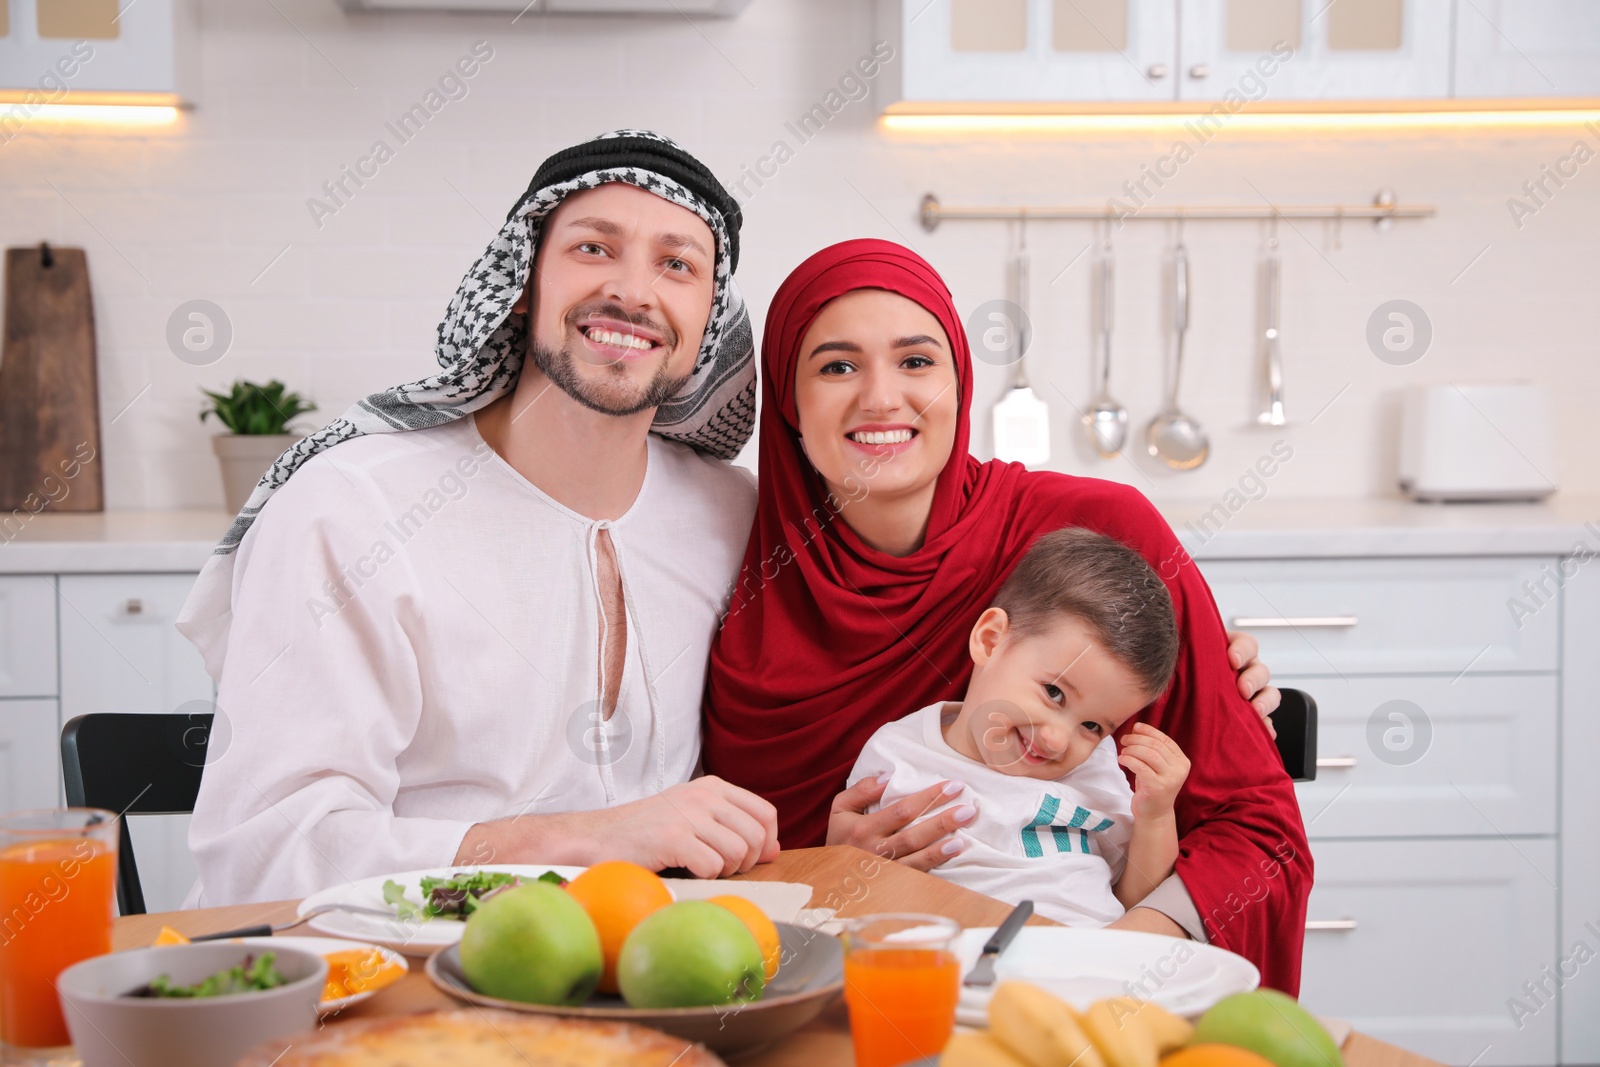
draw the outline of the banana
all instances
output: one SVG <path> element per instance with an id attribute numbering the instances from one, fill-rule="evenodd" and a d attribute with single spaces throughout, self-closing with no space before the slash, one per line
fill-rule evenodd
<path id="1" fill-rule="evenodd" d="M 1106 1067 L 1104 1060 L 1080 1027 L 1074 1012 L 1066 1003 L 1039 987 L 1024 982 L 1004 982 L 997 987 L 990 1001 L 988 1010 L 991 1031 L 1005 1047 L 1032 1067 Z"/>
<path id="2" fill-rule="evenodd" d="M 1109 1067 L 1157 1067 L 1159 1057 L 1157 1040 L 1147 1014 L 1138 1010 L 1144 1003 L 1124 996 L 1094 1002 L 1080 1018 L 1083 1027 Z"/>
<path id="3" fill-rule="evenodd" d="M 986 1033 L 965 1031 L 955 1033 L 946 1044 L 939 1059 L 939 1067 L 1029 1067 L 1026 1062 L 1015 1057 L 998 1040 Z"/>
<path id="4" fill-rule="evenodd" d="M 1154 1038 L 1159 1055 L 1164 1055 L 1187 1044 L 1195 1032 L 1195 1025 L 1150 1001 L 1129 1001 L 1134 1007 L 1136 1014 L 1144 1018 Z"/>

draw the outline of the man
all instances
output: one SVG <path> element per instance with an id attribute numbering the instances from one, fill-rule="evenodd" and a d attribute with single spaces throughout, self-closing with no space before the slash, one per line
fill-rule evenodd
<path id="1" fill-rule="evenodd" d="M 189 837 L 201 875 L 188 903 L 200 906 L 300 896 L 342 881 L 406 868 L 481 862 L 583 864 L 610 857 L 719 877 L 772 858 L 778 849 L 774 811 L 765 800 L 710 776 L 691 780 L 699 758 L 699 701 L 711 637 L 750 529 L 756 490 L 746 474 L 702 453 L 730 459 L 748 438 L 754 409 L 750 326 L 731 276 L 738 257 L 738 207 L 704 166 L 664 137 L 622 130 L 552 156 L 461 286 L 439 331 L 440 375 L 372 397 L 286 454 L 264 480 L 198 583 L 178 625 L 204 652 L 227 728 L 217 728 Z"/>

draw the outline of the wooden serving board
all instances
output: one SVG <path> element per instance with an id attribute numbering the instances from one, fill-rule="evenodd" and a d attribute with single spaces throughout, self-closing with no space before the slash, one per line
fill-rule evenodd
<path id="1" fill-rule="evenodd" d="M 3 348 L 0 352 L 0 511 L 103 511 L 95 335 L 89 278 L 84 250 L 32 247 L 6 250 Z"/>

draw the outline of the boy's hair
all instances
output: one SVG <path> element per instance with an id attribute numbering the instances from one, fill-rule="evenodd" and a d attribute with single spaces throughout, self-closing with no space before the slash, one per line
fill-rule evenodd
<path id="1" fill-rule="evenodd" d="M 1179 638 L 1171 599 L 1163 582 L 1141 555 L 1115 540 L 1082 528 L 1063 528 L 1037 539 L 1001 587 L 992 605 L 1005 611 L 1011 631 L 1022 638 L 1048 629 L 1062 614 L 1077 617 L 1090 627 L 1111 655 L 1134 672 L 1151 698 L 1161 693 L 1170 681 L 1178 658 Z"/>

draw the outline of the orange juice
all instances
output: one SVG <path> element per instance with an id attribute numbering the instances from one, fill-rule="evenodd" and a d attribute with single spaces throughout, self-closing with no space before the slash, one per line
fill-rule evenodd
<path id="1" fill-rule="evenodd" d="M 937 1056 L 953 1032 L 959 989 L 959 964 L 955 955 L 940 948 L 854 948 L 845 959 L 845 991 L 857 1067 L 893 1067 L 927 1056 Z"/>
<path id="2" fill-rule="evenodd" d="M 70 1044 L 55 986 L 56 977 L 67 967 L 86 958 L 110 952 L 116 869 L 116 844 L 82 837 L 12 843 L 0 850 L 0 1040 L 10 1047 L 51 1048 Z"/>

